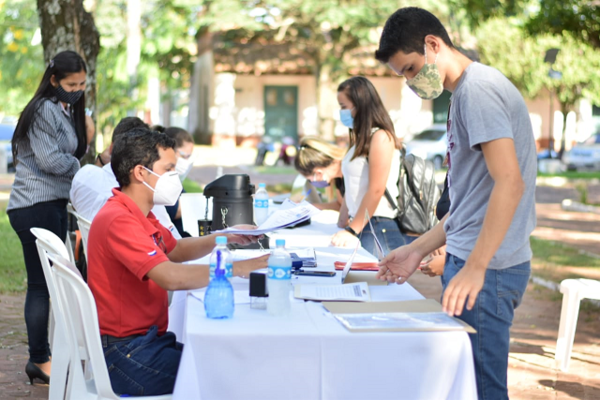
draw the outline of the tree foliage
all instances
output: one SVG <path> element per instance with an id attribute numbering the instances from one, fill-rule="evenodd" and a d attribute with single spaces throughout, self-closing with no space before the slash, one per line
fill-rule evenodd
<path id="1" fill-rule="evenodd" d="M 38 18 L 35 6 L 30 0 L 0 0 L 0 92 L 3 96 L 0 106 L 0 117 L 2 113 L 15 116 L 25 107 L 39 83 L 44 69 L 43 52 L 40 33 L 38 26 Z"/>

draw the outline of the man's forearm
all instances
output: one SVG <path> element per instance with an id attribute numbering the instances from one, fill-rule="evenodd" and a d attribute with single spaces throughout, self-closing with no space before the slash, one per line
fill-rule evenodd
<path id="1" fill-rule="evenodd" d="M 411 243 L 410 246 L 411 246 L 424 256 L 431 253 L 444 245 L 446 241 L 446 237 L 443 225 L 450 214 L 446 214 L 446 215 L 435 227 L 431 229 Z"/>
<path id="2" fill-rule="evenodd" d="M 468 259 L 468 263 L 474 267 L 486 268 L 503 241 L 509 228 L 524 191 L 524 184 L 521 178 L 519 177 L 512 180 L 508 180 L 496 183 L 492 191 L 480 234 L 474 247 Z"/>

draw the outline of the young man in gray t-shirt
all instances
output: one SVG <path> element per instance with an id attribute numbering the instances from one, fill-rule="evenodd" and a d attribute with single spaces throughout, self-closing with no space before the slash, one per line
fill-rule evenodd
<path id="1" fill-rule="evenodd" d="M 379 278 L 402 283 L 417 269 L 421 260 L 443 244 L 447 243 L 447 257 L 442 280 L 444 290 L 442 304 L 445 312 L 462 319 L 474 327 L 478 333 L 469 335 L 472 341 L 479 399 L 508 399 L 507 380 L 509 333 L 515 309 L 521 300 L 529 278 L 531 253 L 529 237 L 535 226 L 535 198 L 536 158 L 533 134 L 527 108 L 521 95 L 511 82 L 497 70 L 471 61 L 454 47 L 445 29 L 437 18 L 425 10 L 409 7 L 400 9 L 389 18 L 383 30 L 376 58 L 386 63 L 399 75 L 406 77 L 407 83 L 416 94 L 425 99 L 437 98 L 445 89 L 452 93 L 448 124 L 448 179 L 451 204 L 450 211 L 440 224 L 409 245 L 395 250 L 380 262 Z"/>

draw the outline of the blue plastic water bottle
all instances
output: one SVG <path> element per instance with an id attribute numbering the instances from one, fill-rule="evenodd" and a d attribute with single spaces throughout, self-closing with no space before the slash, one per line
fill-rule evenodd
<path id="1" fill-rule="evenodd" d="M 225 276 L 228 278 L 233 278 L 233 268 L 232 263 L 233 257 L 231 253 L 227 247 L 227 236 L 219 236 L 215 239 L 216 245 L 211 254 L 209 262 L 210 268 L 210 279 L 212 280 L 215 276 L 216 263 L 217 255 L 217 251 L 221 251 L 222 259 L 225 265 L 226 272 Z"/>
<path id="2" fill-rule="evenodd" d="M 215 276 L 210 282 L 205 294 L 204 300 L 205 310 L 208 318 L 215 319 L 227 319 L 233 317 L 234 307 L 234 294 L 232 285 L 226 277 L 225 261 L 222 253 L 220 249 L 215 249 L 216 255 L 216 261 Z"/>

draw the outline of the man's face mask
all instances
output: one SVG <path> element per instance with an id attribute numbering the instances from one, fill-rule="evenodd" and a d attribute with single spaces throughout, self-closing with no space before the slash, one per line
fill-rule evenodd
<path id="1" fill-rule="evenodd" d="M 171 206 L 175 204 L 179 198 L 183 188 L 177 172 L 172 170 L 161 175 L 156 174 L 155 172 L 145 167 L 143 168 L 154 175 L 159 177 L 154 189 L 145 181 L 142 183 L 154 192 L 153 199 L 154 204 L 157 205 Z"/>
<path id="2" fill-rule="evenodd" d="M 442 94 L 444 89 L 442 80 L 438 68 L 436 64 L 437 60 L 437 54 L 433 64 L 427 64 L 427 55 L 426 44 L 424 47 L 425 63 L 421 69 L 414 78 L 407 80 L 407 84 L 413 92 L 423 99 L 430 100 L 437 98 Z"/>

